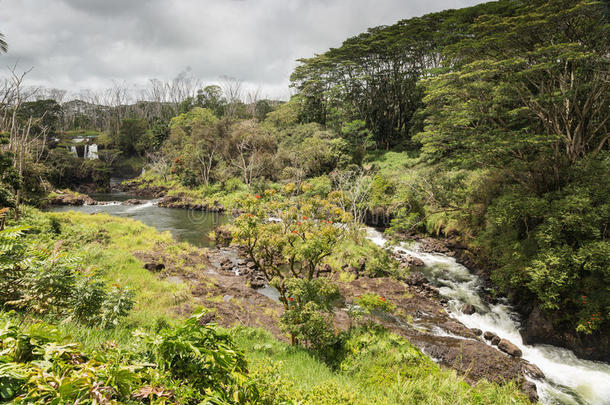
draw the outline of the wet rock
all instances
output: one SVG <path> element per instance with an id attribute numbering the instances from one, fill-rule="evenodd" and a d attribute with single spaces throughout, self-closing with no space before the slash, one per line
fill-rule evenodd
<path id="1" fill-rule="evenodd" d="M 401 255 L 400 262 L 406 266 L 412 268 L 423 267 L 425 264 L 422 260 L 418 258 L 408 254 L 404 255 Z"/>
<path id="2" fill-rule="evenodd" d="M 121 204 L 124 205 L 139 205 L 145 203 L 145 201 L 137 199 L 129 199 L 127 200 L 122 202 Z"/>
<path id="3" fill-rule="evenodd" d="M 408 284 L 412 286 L 421 286 L 425 284 L 428 284 L 428 280 L 420 273 L 412 273 L 407 276 L 405 282 Z"/>
<path id="4" fill-rule="evenodd" d="M 494 333 L 489 331 L 486 331 L 483 335 L 484 339 L 487 340 L 491 340 L 495 337 L 497 337 L 498 336 Z"/>
<path id="5" fill-rule="evenodd" d="M 164 269 L 165 269 L 165 265 L 163 263 L 153 262 L 147 262 L 149 263 L 145 263 L 143 267 L 148 270 L 154 272 L 158 272 Z"/>
<path id="6" fill-rule="evenodd" d="M 462 312 L 467 315 L 471 315 L 475 313 L 476 312 L 475 307 L 471 304 L 464 304 L 461 309 Z"/>
<path id="7" fill-rule="evenodd" d="M 497 336 L 494 336 L 491 340 L 491 344 L 495 346 L 497 346 L 501 340 L 501 338 Z"/>
<path id="8" fill-rule="evenodd" d="M 523 372 L 527 375 L 533 378 L 540 379 L 545 378 L 544 374 L 540 368 L 534 364 L 530 363 L 524 363 L 523 366 Z"/>
<path id="9" fill-rule="evenodd" d="M 532 403 L 537 403 L 539 399 L 539 397 L 537 391 L 536 385 L 532 382 L 526 380 L 522 382 L 521 386 L 522 390 L 529 398 Z"/>
<path id="10" fill-rule="evenodd" d="M 498 348 L 502 351 L 512 356 L 517 357 L 521 357 L 522 355 L 522 351 L 516 345 L 505 339 L 501 339 L 498 344 Z"/>
<path id="11" fill-rule="evenodd" d="M 481 329 L 475 328 L 470 330 L 477 336 L 481 336 L 483 332 L 482 331 Z"/>
<path id="12" fill-rule="evenodd" d="M 87 195 L 73 192 L 69 191 L 56 191 L 48 200 L 49 205 L 67 205 L 72 206 L 93 205 L 97 205 L 98 202 L 93 199 Z"/>
<path id="13" fill-rule="evenodd" d="M 419 247 L 422 252 L 431 253 L 437 252 L 438 253 L 442 253 L 446 254 L 450 252 L 450 250 L 447 246 L 443 241 L 431 238 L 425 238 L 418 241 L 420 242 Z"/>

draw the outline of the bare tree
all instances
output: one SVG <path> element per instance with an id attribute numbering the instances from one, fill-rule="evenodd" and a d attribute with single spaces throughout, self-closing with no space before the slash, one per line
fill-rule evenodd
<path id="1" fill-rule="evenodd" d="M 238 106 L 242 101 L 243 91 L 242 87 L 243 83 L 241 80 L 231 77 L 227 76 L 222 76 L 222 87 L 227 104 L 225 111 L 225 116 L 229 118 L 234 118 L 236 115 Z"/>
<path id="2" fill-rule="evenodd" d="M 336 171 L 330 174 L 335 185 L 335 189 L 341 191 L 341 196 L 335 201 L 343 210 L 351 213 L 355 222 L 364 222 L 368 207 L 367 205 L 370 195 L 372 181 L 370 175 L 364 170 L 357 170 L 353 171 Z"/>
<path id="3" fill-rule="evenodd" d="M 253 179 L 260 176 L 264 171 L 272 166 L 273 155 L 276 147 L 274 139 L 255 123 L 253 120 L 236 124 L 231 130 L 230 142 L 227 145 L 227 157 L 231 165 L 238 169 L 241 173 L 243 181 L 248 185 L 252 184 Z"/>

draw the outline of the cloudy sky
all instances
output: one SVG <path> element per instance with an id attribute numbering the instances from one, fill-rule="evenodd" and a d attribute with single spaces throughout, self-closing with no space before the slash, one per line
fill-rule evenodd
<path id="1" fill-rule="evenodd" d="M 108 87 L 115 81 L 125 82 L 135 87 L 144 86 L 150 78 L 170 79 L 187 68 L 205 83 L 218 82 L 221 75 L 239 78 L 250 88 L 259 87 L 265 96 L 288 98 L 288 79 L 297 58 L 310 56 L 341 44 L 344 39 L 374 26 L 393 23 L 398 20 L 448 8 L 459 8 L 483 2 L 483 0 L 0 0 L 0 29 L 9 45 L 9 53 L 0 57 L 0 74 L 17 61 L 22 68 L 35 67 L 29 76 L 29 84 L 66 89 L 75 92 L 81 89 L 100 89 Z"/>

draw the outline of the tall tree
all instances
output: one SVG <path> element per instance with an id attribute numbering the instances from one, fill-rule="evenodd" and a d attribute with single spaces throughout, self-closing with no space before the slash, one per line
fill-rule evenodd
<path id="1" fill-rule="evenodd" d="M 8 50 L 8 45 L 6 41 L 4 40 L 4 36 L 1 32 L 0 35 L 0 53 L 6 53 Z"/>

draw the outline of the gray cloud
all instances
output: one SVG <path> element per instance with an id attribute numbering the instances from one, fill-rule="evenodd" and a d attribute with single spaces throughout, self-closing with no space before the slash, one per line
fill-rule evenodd
<path id="1" fill-rule="evenodd" d="M 142 86 L 151 78 L 170 79 L 187 67 L 204 82 L 217 82 L 222 74 L 242 79 L 249 87 L 260 87 L 266 96 L 287 97 L 289 76 L 298 58 L 308 57 L 340 44 L 344 39 L 374 26 L 393 23 L 398 20 L 448 8 L 459 8 L 483 2 L 483 0 L 96 0 L 0 0 L 0 32 L 4 33 L 9 45 L 9 53 L 0 57 L 0 68 L 19 62 L 19 66 L 35 68 L 28 77 L 33 84 L 72 90 L 107 87 L 116 80 Z"/>

